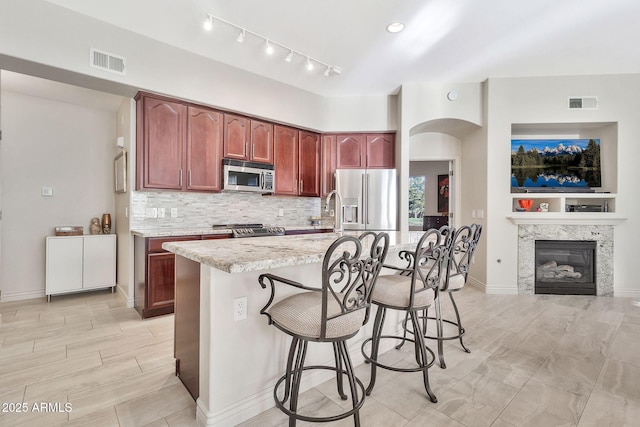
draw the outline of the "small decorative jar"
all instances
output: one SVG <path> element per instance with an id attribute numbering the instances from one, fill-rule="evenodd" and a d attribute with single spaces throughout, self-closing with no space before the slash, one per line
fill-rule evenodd
<path id="1" fill-rule="evenodd" d="M 101 234 L 101 230 L 100 219 L 96 217 L 91 219 L 90 230 L 90 234 L 93 235 Z"/>

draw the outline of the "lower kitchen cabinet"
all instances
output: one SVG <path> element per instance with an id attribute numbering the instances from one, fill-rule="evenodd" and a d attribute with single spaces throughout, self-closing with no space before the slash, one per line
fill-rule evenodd
<path id="1" fill-rule="evenodd" d="M 84 291 L 94 289 L 111 287 L 113 289 L 116 285 L 116 234 L 108 235 L 64 236 L 46 237 L 46 257 L 45 292 L 50 300 L 51 295 Z"/>
<path id="2" fill-rule="evenodd" d="M 175 292 L 175 255 L 162 249 L 162 244 L 167 242 L 208 239 L 229 238 L 227 234 L 221 235 L 197 235 L 170 237 L 147 237 L 135 236 L 134 243 L 134 270 L 135 286 L 134 304 L 136 309 L 143 318 L 169 314 L 174 312 Z"/>

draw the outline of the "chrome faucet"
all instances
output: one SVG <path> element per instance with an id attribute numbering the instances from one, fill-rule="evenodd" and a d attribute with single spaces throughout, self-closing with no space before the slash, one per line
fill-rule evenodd
<path id="1" fill-rule="evenodd" d="M 338 232 L 342 233 L 343 229 L 342 214 L 341 216 L 342 210 L 342 199 L 339 193 L 335 189 L 327 195 L 325 205 L 325 212 L 329 212 L 329 206 L 330 200 L 332 195 L 335 195 L 336 203 L 334 214 L 334 232 Z"/>

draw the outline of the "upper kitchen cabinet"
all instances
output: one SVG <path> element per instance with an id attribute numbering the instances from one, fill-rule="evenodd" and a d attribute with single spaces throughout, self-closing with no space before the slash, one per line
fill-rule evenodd
<path id="1" fill-rule="evenodd" d="M 299 195 L 304 196 L 320 196 L 320 154 L 321 150 L 320 135 L 316 133 L 301 130 L 299 133 L 298 159 L 299 179 Z"/>
<path id="2" fill-rule="evenodd" d="M 136 190 L 151 189 L 209 191 L 221 191 L 221 166 L 223 135 L 223 114 L 215 110 L 194 106 L 175 100 L 151 94 L 140 93 L 136 96 L 138 121 L 137 136 L 137 171 Z"/>
<path id="3" fill-rule="evenodd" d="M 365 143 L 366 139 L 364 134 L 340 134 L 335 136 L 336 138 L 336 150 L 337 168 L 365 168 L 365 156 L 366 152 L 365 147 Z"/>
<path id="4" fill-rule="evenodd" d="M 274 130 L 273 124 L 257 120 L 250 120 L 251 134 L 249 156 L 250 161 L 273 164 L 274 160 L 274 138 L 273 134 Z"/>
<path id="5" fill-rule="evenodd" d="M 251 133 L 250 124 L 250 119 L 237 115 L 224 113 L 224 158 L 243 160 L 248 160 L 249 147 L 248 146 Z"/>
<path id="6" fill-rule="evenodd" d="M 186 128 L 187 107 L 183 104 L 168 99 L 140 95 L 136 96 L 138 121 L 137 134 L 137 172 L 136 189 L 167 189 L 180 190 L 184 187 L 182 181 Z"/>
<path id="7" fill-rule="evenodd" d="M 223 154 L 223 114 L 214 110 L 189 106 L 188 113 L 187 161 L 186 166 L 187 173 L 186 190 L 207 191 L 221 191 L 222 185 L 221 161 Z"/>
<path id="8" fill-rule="evenodd" d="M 275 194 L 282 195 L 320 196 L 320 135 L 315 133 L 279 125 L 274 125 L 274 146 L 275 156 L 274 160 L 275 174 Z"/>
<path id="9" fill-rule="evenodd" d="M 298 176 L 298 130 L 289 127 L 278 125 L 274 125 L 274 145 L 275 193 L 281 195 L 299 195 Z"/>
<path id="10" fill-rule="evenodd" d="M 321 142 L 321 171 L 320 175 L 321 197 L 324 197 L 335 189 L 334 175 L 337 167 L 336 154 L 336 135 L 322 135 Z"/>
<path id="11" fill-rule="evenodd" d="M 340 134 L 336 135 L 336 163 L 337 168 L 351 169 L 374 168 L 395 168 L 395 136 L 391 133 L 369 133 L 365 134 Z"/>
<path id="12" fill-rule="evenodd" d="M 379 134 L 366 134 L 366 168 L 381 168 L 388 169 L 395 168 L 395 135 L 388 133 L 383 133 Z"/>
<path id="13" fill-rule="evenodd" d="M 245 117 L 233 114 L 224 114 L 224 158 L 265 163 L 273 164 L 274 158 L 274 147 L 273 124 L 262 121 L 250 119 Z"/>

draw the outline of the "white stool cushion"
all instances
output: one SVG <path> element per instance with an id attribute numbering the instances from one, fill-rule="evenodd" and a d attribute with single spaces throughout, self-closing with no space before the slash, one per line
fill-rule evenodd
<path id="1" fill-rule="evenodd" d="M 301 337 L 314 338 L 320 338 L 322 310 L 322 292 L 304 292 L 286 298 L 273 305 L 268 311 L 272 321 L 283 329 Z M 327 321 L 326 332 L 326 338 L 336 338 L 349 336 L 357 332 L 362 327 L 366 313 L 364 309 L 360 309 Z M 329 295 L 328 299 L 327 316 L 330 317 L 341 312 L 340 306 L 333 296 Z M 341 299 L 343 296 L 338 294 Z"/>
<path id="2" fill-rule="evenodd" d="M 375 303 L 401 308 L 409 308 L 411 285 L 411 277 L 398 275 L 380 275 L 377 280 L 373 291 L 372 300 Z M 414 307 L 417 308 L 430 306 L 434 300 L 434 294 L 433 289 L 426 289 L 426 290 L 416 293 L 414 297 Z M 416 289 L 420 289 L 424 286 L 419 279 L 416 283 Z"/>

